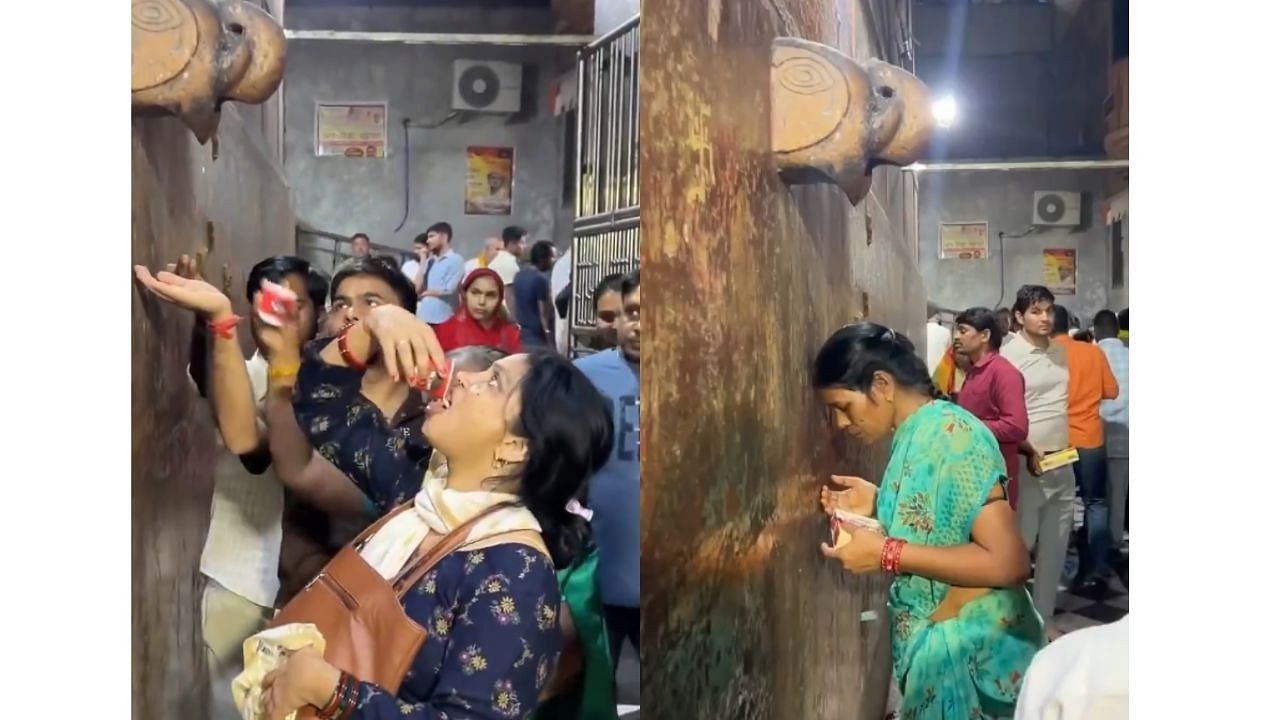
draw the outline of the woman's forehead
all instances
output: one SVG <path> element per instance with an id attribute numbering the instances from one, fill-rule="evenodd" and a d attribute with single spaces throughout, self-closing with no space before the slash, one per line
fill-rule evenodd
<path id="1" fill-rule="evenodd" d="M 493 367 L 496 371 L 503 375 L 504 379 L 514 382 L 525 375 L 529 369 L 529 356 L 526 354 L 515 354 L 501 359 L 494 363 Z"/>
<path id="2" fill-rule="evenodd" d="M 846 388 L 831 387 L 819 390 L 819 397 L 824 404 L 843 404 L 848 402 L 856 393 Z"/>

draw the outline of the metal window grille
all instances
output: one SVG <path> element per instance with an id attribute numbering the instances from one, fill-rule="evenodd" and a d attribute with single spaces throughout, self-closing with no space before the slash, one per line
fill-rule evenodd
<path id="1" fill-rule="evenodd" d="M 577 182 L 572 247 L 572 297 L 570 305 L 571 350 L 576 356 L 588 352 L 594 329 L 593 290 L 609 274 L 629 272 L 639 266 L 639 94 L 638 89 L 639 15 L 580 50 L 578 58 L 578 91 L 576 160 Z"/>

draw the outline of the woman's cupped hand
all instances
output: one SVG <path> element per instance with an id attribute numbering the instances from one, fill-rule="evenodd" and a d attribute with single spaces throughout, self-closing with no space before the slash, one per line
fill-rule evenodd
<path id="1" fill-rule="evenodd" d="M 878 487 L 861 477 L 832 475 L 830 481 L 841 489 L 833 489 L 825 485 L 820 490 L 820 502 L 823 509 L 828 515 L 834 515 L 836 510 L 871 518 L 874 514 Z"/>
<path id="2" fill-rule="evenodd" d="M 282 720 L 295 710 L 309 706 L 320 708 L 326 705 L 333 696 L 340 679 L 340 671 L 323 659 L 323 655 L 311 646 L 287 654 L 282 666 L 267 674 L 263 680 L 262 711 L 267 720 Z"/>
<path id="3" fill-rule="evenodd" d="M 841 527 L 851 537 L 837 547 L 825 542 L 821 546 L 821 551 L 825 557 L 838 560 L 847 571 L 857 574 L 865 574 L 881 571 L 881 557 L 886 539 L 885 536 L 872 530 L 842 523 Z"/>
<path id="4" fill-rule="evenodd" d="M 134 267 L 135 277 L 151 294 L 169 303 L 197 313 L 208 319 L 216 321 L 232 314 L 232 302 L 222 291 L 200 278 L 195 260 L 184 254 L 177 262 L 167 266 L 166 270 L 153 274 L 147 267 L 140 265 Z"/>

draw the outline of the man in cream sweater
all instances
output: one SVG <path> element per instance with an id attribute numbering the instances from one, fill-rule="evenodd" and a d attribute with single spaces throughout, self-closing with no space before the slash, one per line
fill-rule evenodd
<path id="1" fill-rule="evenodd" d="M 1035 656 L 1024 680 L 1015 713 L 1015 720 L 1124 720 L 1128 718 L 1129 682 L 1129 629 L 1127 616 L 1114 623 L 1080 630 L 1068 634 L 1053 642 Z"/>

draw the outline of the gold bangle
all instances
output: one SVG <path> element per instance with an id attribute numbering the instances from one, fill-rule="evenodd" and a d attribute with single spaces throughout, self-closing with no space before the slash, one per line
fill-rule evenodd
<path id="1" fill-rule="evenodd" d="M 268 379 L 274 380 L 277 379 L 287 379 L 296 377 L 300 369 L 300 363 L 294 363 L 282 366 L 270 366 L 268 370 Z"/>

